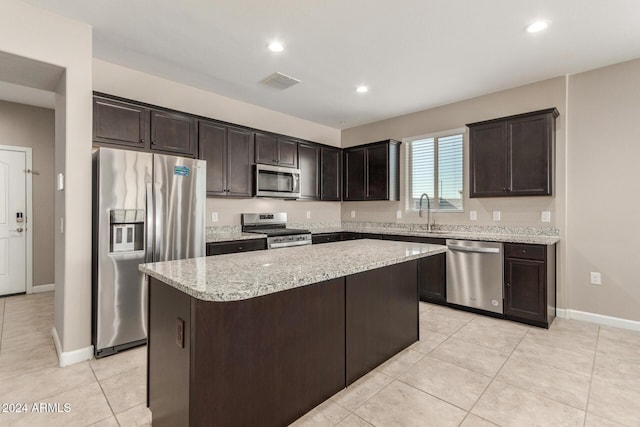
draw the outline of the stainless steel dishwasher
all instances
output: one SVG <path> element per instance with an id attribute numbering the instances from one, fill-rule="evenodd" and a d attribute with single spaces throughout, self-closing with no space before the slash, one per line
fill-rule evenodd
<path id="1" fill-rule="evenodd" d="M 446 300 L 450 303 L 503 314 L 503 244 L 494 242 L 471 241 L 461 240 L 447 240 L 446 273 L 447 280 L 446 287 Z"/>

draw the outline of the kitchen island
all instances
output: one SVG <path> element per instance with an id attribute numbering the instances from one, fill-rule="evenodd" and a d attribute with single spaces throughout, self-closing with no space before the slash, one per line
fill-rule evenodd
<path id="1" fill-rule="evenodd" d="M 417 259 L 446 251 L 445 246 L 378 240 L 358 240 L 141 265 L 139 269 L 149 276 L 148 401 L 155 425 L 246 425 L 279 426 L 288 424 L 374 368 L 418 339 L 418 300 Z"/>

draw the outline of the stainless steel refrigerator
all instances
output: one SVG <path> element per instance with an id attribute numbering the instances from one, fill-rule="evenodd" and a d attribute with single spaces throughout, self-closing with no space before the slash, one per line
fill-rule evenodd
<path id="1" fill-rule="evenodd" d="M 144 275 L 138 271 L 138 265 L 142 263 L 173 260 L 205 256 L 206 162 L 187 158 L 107 148 L 101 148 L 93 154 L 93 185 L 92 324 L 92 338 L 96 357 L 103 357 L 147 342 L 147 285 Z"/>

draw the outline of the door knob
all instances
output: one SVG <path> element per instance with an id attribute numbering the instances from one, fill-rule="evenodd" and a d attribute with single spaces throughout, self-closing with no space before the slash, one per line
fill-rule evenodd
<path id="1" fill-rule="evenodd" d="M 9 230 L 11 231 L 20 233 L 23 232 L 23 228 L 20 227 L 14 230 Z"/>

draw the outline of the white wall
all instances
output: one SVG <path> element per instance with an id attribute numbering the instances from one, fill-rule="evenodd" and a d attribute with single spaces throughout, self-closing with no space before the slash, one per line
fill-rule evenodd
<path id="1" fill-rule="evenodd" d="M 640 117 L 640 59 L 571 76 L 569 82 L 569 107 L 568 184 L 567 235 L 568 255 L 569 307 L 576 310 L 640 321 L 640 272 L 639 251 L 636 245 L 640 240 L 640 201 L 638 197 L 640 146 L 637 131 L 637 124 Z M 602 272 L 602 286 L 590 285 L 590 272 Z"/>
<path id="2" fill-rule="evenodd" d="M 65 189 L 55 194 L 55 223 L 66 222 L 64 233 L 57 227 L 55 238 L 55 278 L 56 284 L 55 307 L 55 327 L 62 347 L 57 350 L 67 353 L 78 351 L 77 357 L 90 357 L 91 336 L 90 332 L 91 318 L 91 241 L 86 237 L 91 235 L 91 126 L 92 119 L 91 100 L 91 65 L 92 47 L 91 28 L 87 25 L 55 15 L 15 0 L 2 0 L 0 6 L 0 51 L 10 54 L 58 66 L 64 69 L 64 73 L 57 87 L 51 89 L 56 92 L 56 125 L 55 172 L 65 174 Z M 70 218 L 65 218 L 66 211 L 71 214 Z"/>

